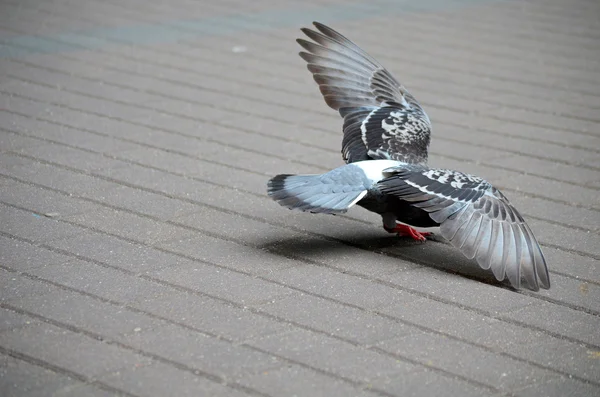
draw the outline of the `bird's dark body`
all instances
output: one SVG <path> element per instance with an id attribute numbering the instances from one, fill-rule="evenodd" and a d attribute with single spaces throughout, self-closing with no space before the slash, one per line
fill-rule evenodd
<path id="1" fill-rule="evenodd" d="M 383 216 L 386 214 L 393 214 L 393 217 L 398 221 L 405 224 L 420 228 L 427 228 L 440 226 L 430 217 L 428 212 L 420 208 L 415 207 L 412 203 L 402 200 L 395 196 L 370 193 L 356 204 L 368 210 L 379 214 Z"/>

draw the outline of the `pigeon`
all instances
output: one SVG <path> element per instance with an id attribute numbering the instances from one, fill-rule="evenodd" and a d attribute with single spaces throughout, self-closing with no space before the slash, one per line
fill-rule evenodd
<path id="1" fill-rule="evenodd" d="M 320 175 L 277 175 L 268 181 L 267 194 L 284 207 L 315 213 L 342 214 L 355 204 L 382 216 L 384 230 L 424 242 L 430 234 L 440 235 L 469 259 L 474 259 L 481 268 L 491 271 L 498 281 L 507 279 L 514 289 L 526 288 L 534 291 L 550 288 L 549 275 L 544 255 L 533 233 L 518 211 L 500 191 L 482 178 L 450 169 L 429 168 L 427 162 L 431 131 L 430 119 L 415 97 L 376 60 L 347 38 L 328 26 L 314 21 L 315 30 L 301 29 L 310 41 L 302 38 L 296 40 L 304 50 L 298 54 L 304 59 L 328 106 L 339 112 L 343 120 L 342 156 L 347 164 Z"/>

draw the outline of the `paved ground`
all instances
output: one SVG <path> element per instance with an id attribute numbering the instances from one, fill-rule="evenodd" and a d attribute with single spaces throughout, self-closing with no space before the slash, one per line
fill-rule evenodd
<path id="1" fill-rule="evenodd" d="M 0 395 L 5 396 L 358 396 L 600 396 L 600 5 L 596 0 L 442 1 L 369 1 L 367 6 L 341 1 L 222 0 L 218 2 L 139 0 L 0 0 Z M 377 217 L 358 208 L 338 218 L 289 212 L 265 197 L 266 180 L 276 172 L 315 173 L 340 165 L 340 119 L 324 105 L 293 40 L 314 18 L 335 26 L 380 59 L 422 101 L 434 122 L 431 163 L 478 174 L 500 186 L 525 215 L 542 244 L 550 265 L 552 290 L 536 293 L 512 291 L 441 242 L 417 244 L 385 234 Z"/>

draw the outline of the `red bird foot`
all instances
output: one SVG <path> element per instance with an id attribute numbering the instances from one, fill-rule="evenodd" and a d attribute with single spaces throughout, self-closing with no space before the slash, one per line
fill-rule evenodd
<path id="1" fill-rule="evenodd" d="M 395 228 L 388 228 L 384 226 L 385 230 L 391 233 L 396 233 L 400 236 L 407 236 L 412 238 L 418 241 L 426 241 L 426 236 L 432 235 L 431 233 L 425 232 L 420 232 L 409 226 L 400 224 L 396 224 Z"/>

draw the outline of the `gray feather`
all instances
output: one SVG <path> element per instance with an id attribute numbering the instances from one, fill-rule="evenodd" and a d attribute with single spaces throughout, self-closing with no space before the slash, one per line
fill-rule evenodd
<path id="1" fill-rule="evenodd" d="M 354 204 L 367 194 L 367 190 L 370 186 L 367 178 L 359 167 L 352 165 L 346 165 L 321 175 L 277 175 L 268 182 L 268 195 L 281 205 L 291 209 L 295 209 L 317 213 L 337 214 L 345 212 Z"/>

